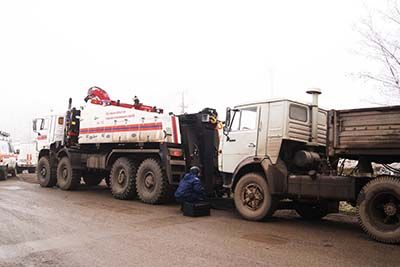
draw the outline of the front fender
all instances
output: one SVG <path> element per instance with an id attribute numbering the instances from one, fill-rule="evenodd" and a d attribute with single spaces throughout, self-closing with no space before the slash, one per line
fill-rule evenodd
<path id="1" fill-rule="evenodd" d="M 268 159 L 264 159 L 262 162 L 262 166 L 264 170 L 265 176 L 267 177 L 267 181 L 270 189 L 271 194 L 283 194 L 287 192 L 287 187 L 288 171 L 285 163 L 280 159 L 277 160 L 275 164 L 274 164 Z"/>
<path id="2" fill-rule="evenodd" d="M 264 174 L 270 189 L 270 194 L 282 194 L 287 192 L 287 179 L 288 173 L 286 165 L 282 160 L 278 159 L 275 165 L 268 157 L 263 158 L 253 157 L 248 157 L 238 164 L 232 176 L 232 180 L 231 187 L 234 192 L 235 186 L 242 176 L 248 173 L 254 172 L 258 172 Z"/>
<path id="3" fill-rule="evenodd" d="M 57 161 L 64 157 L 68 157 L 70 161 L 73 168 L 76 169 L 83 169 L 81 158 L 81 153 L 78 151 L 71 149 L 64 148 L 57 152 L 57 157 L 56 155 Z"/>

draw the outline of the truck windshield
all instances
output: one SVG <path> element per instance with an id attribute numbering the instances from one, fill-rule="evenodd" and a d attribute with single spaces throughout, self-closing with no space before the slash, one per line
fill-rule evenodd
<path id="1" fill-rule="evenodd" d="M 48 128 L 48 120 L 47 120 L 43 118 L 39 118 L 34 121 L 35 124 L 33 128 L 35 128 L 33 129 L 39 131 L 43 130 L 47 130 Z"/>

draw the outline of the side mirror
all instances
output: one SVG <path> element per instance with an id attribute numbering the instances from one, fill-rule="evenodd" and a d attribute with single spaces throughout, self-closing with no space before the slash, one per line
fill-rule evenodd
<path id="1" fill-rule="evenodd" d="M 37 119 L 34 119 L 33 122 L 33 132 L 36 132 L 37 130 Z"/>
<path id="2" fill-rule="evenodd" d="M 227 137 L 227 141 L 229 141 L 231 142 L 236 140 L 230 139 L 229 134 L 229 133 L 231 130 L 233 121 L 235 120 L 236 114 L 240 110 L 236 109 L 227 108 L 226 114 L 226 118 L 225 125 L 223 131 L 224 135 Z M 233 116 L 232 114 L 233 111 Z"/>
<path id="3" fill-rule="evenodd" d="M 229 131 L 231 123 L 231 108 L 228 107 L 226 110 L 226 116 L 224 128 L 224 133 L 226 136 Z"/>
<path id="4" fill-rule="evenodd" d="M 16 152 L 17 155 L 21 154 L 20 153 L 20 149 L 17 149 Z"/>
<path id="5" fill-rule="evenodd" d="M 226 119 L 225 124 L 228 128 L 230 126 L 231 122 L 231 110 L 232 112 L 231 108 L 228 107 L 226 110 Z"/>

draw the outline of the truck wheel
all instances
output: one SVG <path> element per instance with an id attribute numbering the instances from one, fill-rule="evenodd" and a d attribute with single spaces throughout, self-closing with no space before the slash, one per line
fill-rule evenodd
<path id="1" fill-rule="evenodd" d="M 80 171 L 74 170 L 68 157 L 64 157 L 59 161 L 57 169 L 57 183 L 61 190 L 73 190 L 77 188 L 80 185 L 81 175 Z"/>
<path id="2" fill-rule="evenodd" d="M 16 173 L 19 174 L 23 173 L 23 169 L 17 165 L 16 168 Z"/>
<path id="3" fill-rule="evenodd" d="M 17 175 L 16 169 L 12 169 L 10 173 L 11 175 L 11 177 L 16 177 Z"/>
<path id="4" fill-rule="evenodd" d="M 100 184 L 102 182 L 103 178 L 100 174 L 86 174 L 83 178 L 84 183 L 89 186 L 96 186 Z"/>
<path id="5" fill-rule="evenodd" d="M 133 160 L 126 158 L 118 158 L 113 165 L 110 176 L 111 176 L 110 183 L 111 181 L 111 191 L 114 198 L 123 200 L 127 200 L 132 199 L 136 197 L 136 181 L 135 183 L 136 177 L 137 168 Z"/>
<path id="6" fill-rule="evenodd" d="M 110 189 L 111 187 L 111 180 L 110 176 L 107 176 L 103 179 L 105 179 L 105 182 L 108 188 Z"/>
<path id="7" fill-rule="evenodd" d="M 265 178 L 261 175 L 257 173 L 250 173 L 245 175 L 240 179 L 235 188 L 234 196 L 234 200 L 236 208 L 240 215 L 244 218 L 248 220 L 257 221 L 262 220 L 273 215 L 276 210 L 276 208 L 278 201 L 272 197 L 269 191 L 268 185 Z"/>
<path id="8" fill-rule="evenodd" d="M 303 218 L 307 220 L 319 220 L 326 216 L 328 214 L 328 210 L 325 206 L 320 204 L 306 203 L 297 203 L 295 207 L 296 212 Z"/>
<path id="9" fill-rule="evenodd" d="M 169 185 L 168 179 L 164 173 L 160 164 L 158 160 L 150 158 L 143 161 L 140 166 L 138 170 L 136 183 L 137 191 L 139 197 L 144 203 L 155 204 L 159 204 L 165 202 L 169 199 L 171 191 Z"/>
<path id="10" fill-rule="evenodd" d="M 1 168 L 0 169 L 0 181 L 3 181 L 7 179 L 7 170 L 4 168 L 5 169 Z"/>
<path id="11" fill-rule="evenodd" d="M 373 180 L 364 186 L 358 197 L 357 204 L 357 214 L 359 222 L 363 230 L 372 238 L 380 242 L 393 244 L 396 243 L 400 243 L 400 181 L 398 178 L 390 177 L 382 177 Z"/>
<path id="12" fill-rule="evenodd" d="M 37 173 L 37 178 L 39 183 L 41 187 L 51 187 L 55 186 L 57 182 L 56 175 L 56 171 L 52 167 L 51 169 L 50 161 L 49 157 L 45 156 L 46 157 L 41 157 L 38 162 L 36 173 Z"/>

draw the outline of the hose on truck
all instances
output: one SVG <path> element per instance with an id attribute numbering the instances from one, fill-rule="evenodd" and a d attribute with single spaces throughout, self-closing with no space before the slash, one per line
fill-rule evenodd
<path id="1" fill-rule="evenodd" d="M 384 167 L 388 170 L 394 173 L 399 174 L 400 174 L 400 169 L 395 168 L 387 164 L 383 164 Z"/>

